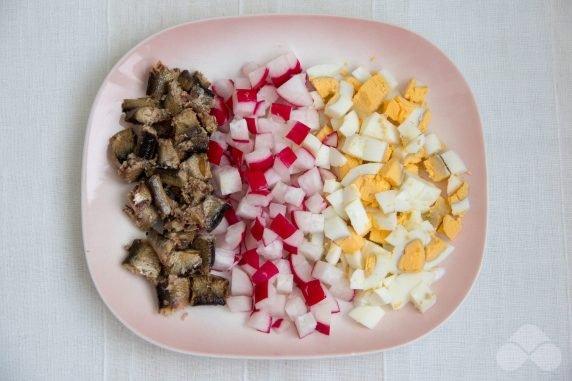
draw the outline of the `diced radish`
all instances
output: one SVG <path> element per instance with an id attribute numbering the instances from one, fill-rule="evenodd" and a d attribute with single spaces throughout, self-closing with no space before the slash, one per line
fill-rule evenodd
<path id="1" fill-rule="evenodd" d="M 255 249 L 251 249 L 242 253 L 241 258 L 240 264 L 247 265 L 256 270 L 261 266 L 259 264 L 260 258 L 258 254 Z"/>
<path id="2" fill-rule="evenodd" d="M 271 328 L 272 319 L 269 313 L 265 311 L 255 311 L 250 317 L 247 323 L 248 326 L 257 330 L 264 333 L 269 333 Z"/>
<path id="3" fill-rule="evenodd" d="M 317 193 L 309 197 L 304 201 L 304 205 L 307 210 L 315 214 L 320 213 L 327 207 L 327 203 L 319 193 Z"/>
<path id="4" fill-rule="evenodd" d="M 252 134 L 256 134 L 258 133 L 257 128 L 257 119 L 252 117 L 244 117 L 246 118 L 242 118 L 246 121 L 248 131 Z"/>
<path id="5" fill-rule="evenodd" d="M 245 155 L 244 158 L 247 164 L 250 168 L 255 170 L 264 171 L 272 167 L 274 159 L 269 149 L 265 148 L 261 148 L 254 151 Z"/>
<path id="6" fill-rule="evenodd" d="M 280 160 L 275 160 L 274 163 L 273 168 L 274 170 L 280 178 L 280 181 L 284 183 L 289 183 L 290 181 L 290 169 L 286 167 L 282 161 Z"/>
<path id="7" fill-rule="evenodd" d="M 297 231 L 296 227 L 281 214 L 278 214 L 272 221 L 269 227 L 272 230 L 276 233 L 283 239 L 285 239 L 289 237 Z"/>
<path id="8" fill-rule="evenodd" d="M 272 199 L 274 201 L 277 203 L 284 203 L 286 194 L 289 190 L 289 186 L 281 182 L 278 182 L 271 191 Z"/>
<path id="9" fill-rule="evenodd" d="M 227 121 L 229 118 L 228 110 L 222 98 L 218 96 L 215 97 L 215 102 L 212 108 L 211 109 L 210 114 L 216 118 L 217 124 L 219 127 L 224 125 Z"/>
<path id="10" fill-rule="evenodd" d="M 247 75 L 249 80 L 252 88 L 255 89 L 263 86 L 269 73 L 269 71 L 267 67 L 260 67 L 250 71 Z"/>
<path id="11" fill-rule="evenodd" d="M 227 271 L 232 267 L 235 262 L 235 250 L 229 250 L 222 248 L 215 248 L 215 259 L 212 268 L 218 271 Z"/>
<path id="12" fill-rule="evenodd" d="M 349 281 L 344 278 L 335 284 L 330 287 L 329 290 L 333 296 L 340 300 L 349 302 L 353 300 L 354 296 L 354 290 L 351 289 Z"/>
<path id="13" fill-rule="evenodd" d="M 304 192 L 308 196 L 319 193 L 323 189 L 323 184 L 318 168 L 314 167 L 298 177 L 298 183 L 300 187 Z"/>
<path id="14" fill-rule="evenodd" d="M 284 240 L 285 247 L 288 251 L 288 249 L 286 245 L 290 246 L 297 247 L 302 244 L 302 243 L 304 239 L 304 235 L 302 231 L 298 229 L 291 235 L 291 236 L 285 239 Z M 290 252 L 296 252 L 298 251 L 293 251 L 289 249 Z"/>
<path id="15" fill-rule="evenodd" d="M 268 207 L 269 204 L 272 198 L 272 197 L 269 191 L 260 190 L 254 192 L 248 193 L 245 197 L 251 205 L 263 207 Z"/>
<path id="16" fill-rule="evenodd" d="M 276 103 L 272 103 L 270 107 L 270 110 L 271 114 L 274 118 L 278 118 L 278 120 L 285 122 L 289 120 L 292 109 L 293 108 L 289 105 L 282 104 Z"/>
<path id="17" fill-rule="evenodd" d="M 269 282 L 265 281 L 267 282 L 262 282 L 254 285 L 254 300 L 255 304 L 269 297 L 270 293 L 270 286 Z"/>
<path id="18" fill-rule="evenodd" d="M 242 184 L 241 177 L 239 172 L 236 168 L 229 166 L 223 166 L 214 173 L 214 177 L 217 184 L 218 188 L 223 196 L 231 194 L 242 190 Z"/>
<path id="19" fill-rule="evenodd" d="M 221 79 L 223 80 L 218 80 L 213 82 L 212 88 L 214 93 L 218 96 L 222 98 L 225 102 L 231 97 L 235 90 L 234 85 L 232 81 L 228 79 Z"/>
<path id="20" fill-rule="evenodd" d="M 331 312 L 332 313 L 338 313 L 340 312 L 340 308 L 339 304 L 337 300 L 330 291 L 329 289 L 325 288 L 324 289 L 326 295 L 326 299 L 315 306 L 322 305 L 327 305 Z"/>
<path id="21" fill-rule="evenodd" d="M 264 172 L 264 176 L 268 187 L 271 188 L 277 183 L 281 180 L 281 178 L 278 174 L 274 168 L 270 168 Z"/>
<path id="22" fill-rule="evenodd" d="M 312 275 L 314 278 L 318 279 L 328 286 L 331 286 L 340 282 L 344 275 L 343 271 L 336 267 L 326 262 L 321 261 L 317 261 L 314 265 Z"/>
<path id="23" fill-rule="evenodd" d="M 301 108 L 292 110 L 289 116 L 289 120 L 297 121 L 301 122 L 306 125 L 312 130 L 317 130 L 320 126 L 319 114 L 318 114 L 317 110 L 309 108 Z"/>
<path id="24" fill-rule="evenodd" d="M 298 332 L 299 338 L 303 338 L 316 331 L 317 322 L 312 313 L 306 313 L 306 314 L 296 317 L 295 321 L 295 325 Z"/>
<path id="25" fill-rule="evenodd" d="M 305 233 L 324 232 L 324 216 L 319 214 L 315 214 L 311 212 L 305 211 L 297 211 L 293 213 L 293 220 L 301 231 Z"/>
<path id="26" fill-rule="evenodd" d="M 303 298 L 298 295 L 295 295 L 287 300 L 285 307 L 286 314 L 290 319 L 294 319 L 302 315 L 306 314 L 308 310 Z"/>
<path id="27" fill-rule="evenodd" d="M 298 145 L 301 145 L 302 143 L 306 138 L 310 132 L 310 127 L 309 127 L 304 124 L 300 122 L 296 122 L 288 132 L 285 137 Z"/>
<path id="28" fill-rule="evenodd" d="M 312 96 L 313 100 L 313 106 L 316 110 L 320 110 L 324 108 L 325 105 L 323 100 L 322 98 L 317 91 L 311 91 L 310 94 Z"/>
<path id="29" fill-rule="evenodd" d="M 306 283 L 305 287 L 302 287 L 301 289 L 307 305 L 311 307 L 312 306 L 322 301 L 326 298 L 326 295 L 323 287 L 319 279 L 313 279 Z"/>
<path id="30" fill-rule="evenodd" d="M 289 256 L 289 260 L 294 278 L 295 282 L 299 285 L 302 285 L 312 280 L 313 279 L 311 275 L 312 270 L 312 266 L 308 262 L 306 258 L 302 255 L 294 254 Z"/>
<path id="31" fill-rule="evenodd" d="M 283 163 L 286 168 L 290 168 L 290 167 L 297 159 L 297 157 L 293 150 L 289 147 L 286 147 L 280 151 L 277 155 L 277 158 Z"/>
<path id="32" fill-rule="evenodd" d="M 329 335 L 330 333 L 331 322 L 332 312 L 330 306 L 325 304 L 320 303 L 312 307 L 311 310 L 317 322 L 316 329 L 319 332 L 325 335 Z"/>
<path id="33" fill-rule="evenodd" d="M 234 267 L 231 272 L 231 294 L 236 296 L 237 295 L 252 296 L 253 292 L 253 289 L 251 281 L 248 275 L 241 269 L 237 267 Z"/>
<path id="34" fill-rule="evenodd" d="M 274 260 L 273 262 L 279 270 L 279 273 L 282 274 L 292 274 L 289 261 L 286 259 L 276 259 L 278 260 Z"/>
<path id="35" fill-rule="evenodd" d="M 243 296 L 237 295 L 239 296 L 230 296 L 226 298 L 226 304 L 231 312 L 235 313 L 240 312 L 250 312 L 252 309 L 252 298 L 249 296 Z"/>
<path id="36" fill-rule="evenodd" d="M 268 260 L 273 260 L 278 259 L 282 257 L 283 247 L 283 243 L 280 239 L 276 239 L 265 246 L 259 246 L 257 250 L 258 253 Z"/>
<path id="37" fill-rule="evenodd" d="M 229 225 L 235 224 L 236 223 L 240 221 L 235 212 L 234 208 L 231 207 L 226 210 L 224 218 L 227 220 Z"/>
<path id="38" fill-rule="evenodd" d="M 264 174 L 264 172 L 259 170 L 249 170 L 245 172 L 245 176 L 250 187 L 252 191 L 254 191 L 262 189 L 267 187 L 267 183 Z"/>
<path id="39" fill-rule="evenodd" d="M 323 180 L 324 181 L 331 179 L 329 180 L 335 180 L 337 179 L 336 175 L 335 175 L 329 170 L 321 168 L 318 169 Z"/>
<path id="40" fill-rule="evenodd" d="M 263 85 L 258 91 L 257 96 L 257 100 L 266 102 L 267 104 L 271 104 L 278 100 L 279 96 L 277 92 L 275 87 L 271 85 Z"/>
<path id="41" fill-rule="evenodd" d="M 256 110 L 257 104 L 256 96 L 254 96 L 254 100 L 252 100 L 252 96 L 249 90 L 237 90 L 232 96 L 232 107 L 234 115 L 237 117 L 253 116 Z M 240 91 L 241 97 L 242 101 L 238 101 L 238 91 Z"/>
<path id="42" fill-rule="evenodd" d="M 284 197 L 284 201 L 292 205 L 300 207 L 306 195 L 303 189 L 289 186 L 287 191 Z"/>
<path id="43" fill-rule="evenodd" d="M 244 221 L 241 221 L 235 224 L 234 224 L 228 228 L 225 237 L 225 242 L 234 248 L 238 247 L 242 241 L 244 237 L 246 229 L 246 225 Z"/>
<path id="44" fill-rule="evenodd" d="M 280 213 L 284 215 L 286 215 L 286 207 L 285 205 L 272 202 L 272 203 L 269 204 L 269 214 L 271 218 L 277 217 L 275 216 Z"/>
<path id="45" fill-rule="evenodd" d="M 327 146 L 322 144 L 316 156 L 316 165 L 321 168 L 328 169 L 330 169 L 330 150 L 331 148 Z"/>
<path id="46" fill-rule="evenodd" d="M 285 316 L 285 307 L 287 300 L 286 295 L 280 294 L 275 294 L 268 298 L 261 301 L 255 305 L 256 308 L 267 312 L 272 316 L 277 317 L 281 317 Z"/>
<path id="47" fill-rule="evenodd" d="M 322 255 L 323 251 L 323 246 L 318 246 L 311 243 L 306 240 L 305 240 L 299 245 L 298 250 L 298 254 L 304 255 L 309 261 L 314 262 L 320 259 Z"/>
<path id="48" fill-rule="evenodd" d="M 287 81 L 280 86 L 277 90 L 278 94 L 284 99 L 295 106 L 313 106 L 313 100 L 306 86 L 306 74 L 298 74 L 293 76 Z"/>
<path id="49" fill-rule="evenodd" d="M 313 168 L 315 164 L 315 157 L 306 149 L 302 147 L 301 147 L 297 149 L 295 153 L 297 157 L 297 159 L 294 164 L 296 168 L 298 168 L 302 170 L 308 170 Z"/>
<path id="50" fill-rule="evenodd" d="M 249 90 L 252 88 L 248 79 L 244 77 L 237 77 L 232 80 L 236 91 L 241 90 Z"/>
<path id="51" fill-rule="evenodd" d="M 255 151 L 267 149 L 269 151 L 273 150 L 274 144 L 274 135 L 270 133 L 264 133 L 256 135 L 255 140 Z"/>
<path id="52" fill-rule="evenodd" d="M 246 198 L 243 198 L 239 203 L 236 212 L 238 216 L 242 218 L 251 220 L 261 215 L 262 209 L 261 207 L 255 206 L 250 204 Z"/>
<path id="53" fill-rule="evenodd" d="M 290 74 L 297 74 L 302 72 L 301 64 L 300 62 L 293 52 L 288 52 L 285 56 L 287 63 L 288 61 L 289 70 Z"/>
<path id="54" fill-rule="evenodd" d="M 290 69 L 289 62 L 284 55 L 278 57 L 267 63 L 267 67 L 269 70 L 269 75 L 272 82 L 275 86 L 280 86 L 290 78 Z"/>
<path id="55" fill-rule="evenodd" d="M 264 228 L 262 240 L 264 245 L 267 246 L 277 239 L 278 239 L 278 235 L 273 231 L 267 228 Z"/>
<path id="56" fill-rule="evenodd" d="M 239 142 L 249 142 L 249 133 L 247 123 L 245 119 L 241 119 L 230 122 L 230 135 L 234 141 Z"/>
<path id="57" fill-rule="evenodd" d="M 325 137 L 322 142 L 323 144 L 328 146 L 330 147 L 334 147 L 334 148 L 338 146 L 338 142 L 339 136 L 338 138 L 338 133 L 334 131 Z"/>
<path id="58" fill-rule="evenodd" d="M 274 321 L 272 325 L 272 329 L 279 333 L 285 332 L 291 325 L 292 324 L 290 320 L 283 318 L 279 318 Z"/>
<path id="59" fill-rule="evenodd" d="M 221 160 L 224 154 L 224 148 L 218 143 L 212 140 L 209 141 L 209 142 L 207 155 L 209 160 L 212 164 L 219 165 L 221 164 Z"/>
<path id="60" fill-rule="evenodd" d="M 302 147 L 306 148 L 314 157 L 316 157 L 322 145 L 321 141 L 314 135 L 312 134 L 308 134 L 304 139 L 302 143 L 301 142 Z"/>
<path id="61" fill-rule="evenodd" d="M 264 229 L 264 225 L 262 220 L 260 217 L 256 217 L 252 224 L 251 223 L 250 232 L 253 238 L 258 241 L 262 240 L 263 233 Z"/>
<path id="62" fill-rule="evenodd" d="M 256 285 L 261 283 L 270 281 L 274 276 L 278 274 L 278 268 L 270 261 L 266 261 L 254 274 L 252 277 L 252 281 L 256 287 Z"/>
<path id="63" fill-rule="evenodd" d="M 293 278 L 293 274 L 279 274 L 277 277 L 276 283 L 276 287 L 278 292 L 288 294 L 292 292 L 293 286 L 294 285 Z"/>

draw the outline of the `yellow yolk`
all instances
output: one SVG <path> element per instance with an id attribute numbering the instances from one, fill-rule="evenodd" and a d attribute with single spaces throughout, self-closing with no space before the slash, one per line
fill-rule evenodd
<path id="1" fill-rule="evenodd" d="M 345 77 L 344 80 L 351 84 L 354 88 L 355 93 L 356 92 L 359 90 L 362 85 L 362 84 L 359 80 L 352 76 L 347 76 L 349 77 Z"/>
<path id="2" fill-rule="evenodd" d="M 398 267 L 401 271 L 406 272 L 418 272 L 422 270 L 425 264 L 425 250 L 420 240 L 417 239 L 412 241 L 406 245 L 403 253 L 398 263 Z"/>
<path id="3" fill-rule="evenodd" d="M 450 213 L 450 208 L 446 201 L 443 197 L 439 197 L 436 202 L 432 205 L 427 213 L 423 217 L 431 223 L 434 228 L 438 228 L 442 222 L 444 217 L 445 216 Z"/>
<path id="4" fill-rule="evenodd" d="M 326 125 L 320 129 L 316 135 L 317 138 L 321 141 L 322 141 L 329 135 L 334 131 L 332 127 L 328 125 Z"/>
<path id="5" fill-rule="evenodd" d="M 362 160 L 353 157 L 348 155 L 345 155 L 346 159 L 347 157 L 347 162 L 343 165 L 339 167 L 338 168 L 338 177 L 340 180 L 344 178 L 347 173 L 352 169 L 362 164 Z"/>
<path id="6" fill-rule="evenodd" d="M 376 203 L 375 194 L 381 192 L 385 191 L 390 189 L 390 185 L 382 178 L 376 175 L 364 175 L 355 180 L 352 184 L 354 184 L 358 187 L 360 194 L 360 198 L 364 201 L 371 204 Z"/>
<path id="7" fill-rule="evenodd" d="M 430 261 L 435 259 L 447 248 L 447 244 L 439 238 L 435 236 L 427 246 L 425 250 L 426 256 L 426 261 Z"/>
<path id="8" fill-rule="evenodd" d="M 412 155 L 408 155 L 405 159 L 403 164 L 406 166 L 408 165 L 415 164 L 419 163 L 425 156 L 425 149 L 424 146 L 421 150 L 416 153 Z"/>
<path id="9" fill-rule="evenodd" d="M 391 157 L 393 152 L 393 148 L 391 144 L 388 144 L 386 149 L 384 153 L 384 157 L 382 159 L 382 163 L 385 163 L 389 161 Z"/>
<path id="10" fill-rule="evenodd" d="M 391 186 L 396 187 L 400 186 L 403 176 L 403 168 L 398 159 L 396 158 L 392 158 L 382 167 L 379 173 L 379 176 L 389 183 Z"/>
<path id="11" fill-rule="evenodd" d="M 363 113 L 370 114 L 378 108 L 389 91 L 389 86 L 383 77 L 379 74 L 375 74 L 362 85 L 361 86 L 353 98 L 354 108 Z"/>
<path id="12" fill-rule="evenodd" d="M 378 229 L 372 228 L 369 234 L 369 240 L 376 243 L 383 244 L 385 243 L 385 238 L 392 232 Z"/>
<path id="13" fill-rule="evenodd" d="M 415 164 L 409 164 L 406 166 L 404 166 L 404 170 L 407 171 L 408 171 L 416 175 L 418 175 L 419 171 L 419 169 L 417 165 Z"/>
<path id="14" fill-rule="evenodd" d="M 468 196 L 469 188 L 468 183 L 464 182 L 463 183 L 449 198 L 449 202 L 451 205 L 458 202 L 463 200 Z"/>
<path id="15" fill-rule="evenodd" d="M 335 241 L 337 245 L 341 248 L 344 253 L 352 253 L 357 251 L 361 249 L 365 243 L 364 239 L 360 236 L 350 227 L 351 234 L 349 237 L 339 240 Z"/>
<path id="16" fill-rule="evenodd" d="M 424 113 L 420 121 L 419 126 L 419 130 L 423 133 L 425 133 L 427 129 L 428 124 L 430 123 L 432 115 L 431 111 L 428 108 Z"/>
<path id="17" fill-rule="evenodd" d="M 446 235 L 452 241 L 458 234 L 461 230 L 462 226 L 462 221 L 460 216 L 456 218 L 448 214 L 444 218 L 439 231 Z"/>
<path id="18" fill-rule="evenodd" d="M 318 93 L 324 100 L 337 93 L 339 89 L 339 82 L 335 78 L 331 77 L 318 77 L 310 79 L 310 81 Z"/>
<path id="19" fill-rule="evenodd" d="M 415 80 L 411 79 L 407 85 L 404 93 L 404 97 L 408 100 L 415 103 L 421 104 L 423 101 L 429 90 L 429 87 L 425 86 L 418 86 Z"/>
<path id="20" fill-rule="evenodd" d="M 425 160 L 423 164 L 428 175 L 433 181 L 438 182 L 446 179 L 450 176 L 450 172 L 442 159 L 439 155 L 434 155 Z"/>
<path id="21" fill-rule="evenodd" d="M 408 101 L 404 98 L 400 96 L 398 96 L 390 100 L 382 103 L 381 112 L 387 116 L 392 122 L 398 125 L 402 123 L 417 106 L 415 104 Z"/>
<path id="22" fill-rule="evenodd" d="M 372 274 L 375 268 L 376 264 L 376 256 L 374 255 L 368 255 L 365 259 L 364 268 L 365 276 L 368 277 Z"/>

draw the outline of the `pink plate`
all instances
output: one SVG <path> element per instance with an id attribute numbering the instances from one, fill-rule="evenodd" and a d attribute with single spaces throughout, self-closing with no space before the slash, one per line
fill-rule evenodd
<path id="1" fill-rule="evenodd" d="M 430 332 L 447 319 L 463 301 L 477 277 L 483 256 L 486 231 L 487 207 L 486 162 L 481 126 L 475 101 L 467 84 L 458 70 L 442 52 L 423 38 L 402 28 L 368 20 L 321 16 L 273 15 L 217 19 L 188 23 L 165 30 L 146 39 L 121 58 L 104 81 L 94 103 L 88 125 L 84 150 L 82 182 L 82 220 L 85 251 L 92 278 L 102 298 L 116 317 L 134 332 L 152 343 L 180 352 L 198 355 L 250 358 L 301 358 L 349 355 L 379 351 L 404 345 Z M 334 317 L 331 337 L 315 334 L 300 340 L 292 329 L 284 333 L 266 335 L 245 327 L 246 315 L 229 313 L 225 307 L 196 307 L 188 310 L 188 316 L 183 320 L 180 314 L 167 318 L 157 314 L 155 292 L 146 282 L 123 269 L 120 264 L 125 255 L 124 246 L 142 235 L 121 211 L 129 187 L 119 180 L 106 155 L 109 137 L 122 128 L 119 123 L 122 99 L 143 96 L 148 69 L 159 59 L 169 66 L 202 70 L 211 80 L 236 76 L 242 64 L 248 61 L 263 63 L 288 49 L 294 50 L 305 68 L 320 63 L 362 63 L 389 69 L 401 83 L 414 76 L 430 86 L 429 104 L 434 117 L 429 127 L 439 135 L 445 143 L 459 152 L 472 172 L 469 180 L 471 191 L 471 210 L 463 221 L 463 231 L 455 241 L 456 251 L 445 263 L 447 274 L 434 286 L 438 299 L 438 303 L 423 316 L 409 306 L 400 311 L 388 313 L 373 331 L 354 323 L 342 313 Z"/>

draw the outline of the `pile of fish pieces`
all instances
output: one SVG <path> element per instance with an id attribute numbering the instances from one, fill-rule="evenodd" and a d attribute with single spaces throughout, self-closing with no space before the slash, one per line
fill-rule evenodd
<path id="1" fill-rule="evenodd" d="M 132 242 L 123 266 L 130 271 L 144 277 L 156 287 L 159 304 L 159 311 L 163 314 L 169 314 L 190 305 L 224 304 L 228 291 L 228 280 L 209 274 L 215 257 L 214 235 L 209 234 L 220 222 L 229 206 L 226 202 L 213 195 L 212 176 L 207 155 L 209 136 L 218 127 L 215 118 L 209 114 L 214 102 L 214 94 L 209 90 L 210 84 L 202 73 L 168 68 L 159 62 L 151 69 L 145 98 L 125 99 L 122 104 L 125 120 L 131 125 L 111 137 L 109 147 L 110 155 L 120 177 L 127 183 L 135 183 L 134 187 L 128 194 L 127 204 L 123 210 L 135 225 L 147 233 L 147 239 L 137 239 Z"/>

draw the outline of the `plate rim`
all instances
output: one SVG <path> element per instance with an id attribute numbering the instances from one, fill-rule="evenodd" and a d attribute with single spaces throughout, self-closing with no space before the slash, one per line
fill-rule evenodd
<path id="1" fill-rule="evenodd" d="M 379 20 L 355 17 L 309 13 L 261 13 L 263 14 L 214 17 L 184 22 L 162 29 L 145 37 L 123 54 L 109 70 L 100 85 L 92 103 L 86 127 L 82 152 L 81 179 L 81 231 L 83 250 L 91 281 L 105 306 L 117 320 L 138 337 L 161 348 L 178 353 L 202 357 L 232 359 L 273 360 L 293 360 L 316 359 L 351 357 L 384 352 L 397 349 L 412 344 L 425 337 L 439 328 L 452 317 L 465 302 L 473 290 L 482 270 L 488 239 L 488 227 L 489 201 L 487 151 L 481 115 L 475 96 L 465 77 L 456 65 L 443 50 L 428 39 L 414 31 L 395 24 Z M 288 355 L 246 355 L 223 353 L 211 353 L 180 349 L 157 341 L 140 333 L 121 317 L 109 303 L 101 291 L 93 275 L 93 271 L 88 256 L 88 250 L 86 246 L 87 204 L 86 184 L 87 168 L 87 153 L 93 126 L 93 121 L 96 105 L 102 96 L 105 85 L 116 70 L 129 56 L 141 46 L 160 35 L 167 32 L 187 25 L 239 19 L 270 18 L 319 18 L 326 19 L 364 22 L 372 24 L 379 24 L 395 28 L 415 36 L 430 46 L 442 55 L 456 72 L 469 91 L 469 100 L 476 112 L 479 133 L 482 143 L 483 150 L 484 213 L 484 236 L 482 242 L 482 248 L 477 268 L 468 290 L 460 301 L 447 315 L 444 319 L 422 334 L 402 343 L 378 349 L 355 352 L 324 354 Z"/>

